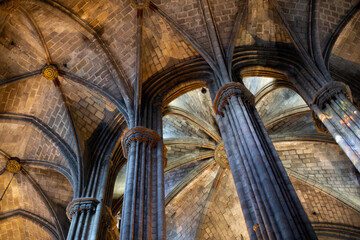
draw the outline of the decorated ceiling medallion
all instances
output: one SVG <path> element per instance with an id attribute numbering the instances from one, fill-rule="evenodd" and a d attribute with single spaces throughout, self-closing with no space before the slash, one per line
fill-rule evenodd
<path id="1" fill-rule="evenodd" d="M 224 143 L 222 142 L 216 147 L 215 152 L 215 159 L 218 164 L 223 168 L 225 168 L 229 169 L 229 165 L 226 152 L 225 150 Z"/>
<path id="2" fill-rule="evenodd" d="M 150 0 L 132 0 L 131 4 L 134 8 L 141 9 L 145 8 L 149 6 Z"/>
<path id="3" fill-rule="evenodd" d="M 58 76 L 58 71 L 56 66 L 54 65 L 47 65 L 43 68 L 42 72 L 43 76 L 48 80 L 52 81 L 56 79 Z"/>
<path id="4" fill-rule="evenodd" d="M 19 5 L 20 5 L 19 0 L 0 0 L 0 13 L 6 14 L 10 14 L 14 12 L 18 9 Z"/>
<path id="5" fill-rule="evenodd" d="M 10 158 L 8 161 L 6 168 L 6 170 L 12 173 L 18 173 L 21 169 L 20 160 L 17 158 Z"/>

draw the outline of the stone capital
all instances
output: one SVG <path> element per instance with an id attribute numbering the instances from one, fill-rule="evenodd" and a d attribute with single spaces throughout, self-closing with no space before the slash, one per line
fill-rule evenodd
<path id="1" fill-rule="evenodd" d="M 244 85 L 240 83 L 233 82 L 227 84 L 220 88 L 216 95 L 213 106 L 214 112 L 219 115 L 224 116 L 223 111 L 225 107 L 228 102 L 230 97 L 235 96 L 240 96 L 243 100 L 247 101 L 250 105 L 254 106 L 255 104 L 255 99 L 253 95 Z"/>
<path id="2" fill-rule="evenodd" d="M 320 109 L 324 108 L 326 103 L 332 98 L 337 95 L 340 94 L 344 94 L 351 102 L 353 101 L 351 91 L 349 87 L 349 86 L 344 83 L 336 81 L 332 81 L 334 82 L 330 82 L 324 86 L 314 95 L 313 100 L 313 104 L 317 105 Z"/>
<path id="3" fill-rule="evenodd" d="M 77 198 L 79 199 L 75 199 L 69 203 L 66 209 L 66 213 L 69 220 L 71 220 L 74 215 L 78 212 L 87 211 L 95 212 L 96 210 L 97 205 L 101 202 L 95 198 Z"/>
<path id="4" fill-rule="evenodd" d="M 157 132 L 153 130 L 145 128 L 145 127 L 138 126 L 130 129 L 123 133 L 121 140 L 122 147 L 123 149 L 124 157 L 127 158 L 127 150 L 131 143 L 131 142 L 138 141 L 139 143 L 143 143 L 148 144 L 152 147 L 155 147 L 157 143 L 161 138 Z"/>
<path id="5" fill-rule="evenodd" d="M 312 120 L 313 120 L 315 125 L 315 129 L 320 133 L 326 134 L 329 133 L 329 132 L 326 127 L 316 114 L 313 110 L 312 115 Z"/>

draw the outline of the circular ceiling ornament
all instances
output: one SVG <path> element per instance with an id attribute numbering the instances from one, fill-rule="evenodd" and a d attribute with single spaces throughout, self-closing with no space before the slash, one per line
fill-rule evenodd
<path id="1" fill-rule="evenodd" d="M 42 72 L 43 76 L 48 80 L 51 81 L 55 80 L 58 76 L 58 70 L 56 66 L 54 65 L 47 65 L 43 68 Z"/>
<path id="2" fill-rule="evenodd" d="M 8 161 L 6 168 L 6 170 L 12 173 L 18 173 L 21 169 L 20 160 L 17 158 L 10 158 Z"/>
<path id="3" fill-rule="evenodd" d="M 145 8 L 149 6 L 150 0 L 132 0 L 131 4 L 134 8 L 141 9 Z"/>
<path id="4" fill-rule="evenodd" d="M 7 14 L 11 14 L 17 10 L 20 4 L 20 1 L 18 0 L 0 0 L 0 13 Z"/>
<path id="5" fill-rule="evenodd" d="M 230 169 L 228 160 L 224 145 L 224 143 L 222 142 L 216 147 L 215 152 L 215 159 L 218 164 L 223 168 Z"/>

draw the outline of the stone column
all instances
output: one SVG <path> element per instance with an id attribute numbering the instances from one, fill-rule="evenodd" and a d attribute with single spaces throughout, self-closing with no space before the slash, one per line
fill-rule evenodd
<path id="1" fill-rule="evenodd" d="M 163 191 L 164 193 L 163 179 L 161 182 L 161 177 L 163 174 L 163 155 L 162 157 L 163 147 L 162 142 L 158 132 L 144 127 L 137 126 L 130 129 L 123 134 L 122 139 L 122 145 L 125 157 L 127 155 L 127 168 L 126 181 L 121 222 L 120 239 L 126 240 L 131 239 L 165 239 L 164 224 L 163 220 L 164 210 Z"/>
<path id="2" fill-rule="evenodd" d="M 220 129 L 238 194 L 245 218 L 250 239 L 317 239 L 315 234 L 280 160 L 254 106 L 254 97 L 241 83 L 229 83 L 220 88 L 214 100 L 214 110 L 217 115 L 218 124 Z"/>
<path id="3" fill-rule="evenodd" d="M 103 239 L 103 228 L 105 221 L 107 226 L 107 231 L 115 231 L 112 233 L 107 233 L 108 236 L 118 236 L 117 228 L 113 228 L 113 224 L 109 225 L 113 221 L 110 221 L 111 215 L 107 210 L 108 206 L 104 203 L 107 202 L 106 195 L 107 191 L 113 191 L 105 188 L 106 186 L 109 174 L 109 169 L 111 162 L 110 160 L 103 161 L 99 160 L 92 166 L 90 174 L 91 176 L 81 194 L 68 204 L 67 211 L 67 215 L 71 223 L 67 238 L 69 240 L 85 239 L 90 240 Z"/>
<path id="4" fill-rule="evenodd" d="M 320 121 L 324 124 L 326 128 L 317 127 L 317 129 L 324 132 L 328 131 L 350 159 L 360 173 L 360 119 L 359 110 L 353 105 L 351 92 L 349 87 L 345 83 L 333 81 L 329 83 L 320 89 L 315 95 L 313 99 L 313 104 L 311 107 L 316 114 L 318 118 L 313 118 L 317 126 L 321 125 Z"/>

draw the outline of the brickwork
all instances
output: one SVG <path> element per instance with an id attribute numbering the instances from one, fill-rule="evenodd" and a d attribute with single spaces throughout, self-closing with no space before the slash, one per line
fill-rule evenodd
<path id="1" fill-rule="evenodd" d="M 275 79 L 267 77 L 244 77 L 242 80 L 246 88 L 255 96 L 258 94 L 259 94 L 260 89 L 261 89 L 268 84 L 272 83 Z"/>
<path id="2" fill-rule="evenodd" d="M 302 106 L 306 106 L 306 104 L 302 98 L 297 94 L 293 91 L 287 88 L 279 88 L 269 93 L 263 98 L 261 100 L 256 106 L 257 110 L 265 125 L 273 119 L 278 118 L 286 114 L 290 109 Z"/>
<path id="3" fill-rule="evenodd" d="M 188 186 L 183 189 L 181 193 L 177 196 L 167 205 L 165 210 L 166 218 L 166 233 L 167 239 L 194 239 L 196 235 L 198 225 L 201 218 L 204 207 L 206 202 L 205 201 L 208 196 L 211 186 L 216 174 L 217 166 L 206 169 L 196 180 L 191 182 Z"/>
<path id="4" fill-rule="evenodd" d="M 224 47 L 228 47 L 230 43 L 230 39 L 233 29 L 233 27 L 235 23 L 236 14 L 241 11 L 243 11 L 245 6 L 245 2 L 238 0 L 228 0 L 224 1 L 218 0 L 213 0 L 209 2 L 213 13 L 217 28 L 219 30 L 219 34 L 223 45 Z"/>
<path id="5" fill-rule="evenodd" d="M 1 212 L 5 213 L 12 210 L 21 209 L 28 211 L 41 217 L 53 224 L 55 223 L 55 219 L 48 209 L 41 196 L 35 189 L 27 178 L 22 174 L 17 174 L 14 178 L 11 184 L 1 202 L 0 201 Z M 0 181 L 1 189 L 5 189 L 11 178 L 13 174 L 6 172 L 0 176 Z M 31 197 L 31 201 L 28 201 L 30 195 Z"/>
<path id="6" fill-rule="evenodd" d="M 202 224 L 199 228 L 197 237 L 200 239 L 249 239 L 243 214 L 241 208 L 239 199 L 236 191 L 235 186 L 231 172 L 226 170 L 220 181 L 213 199 L 208 208 L 205 214 Z"/>
<path id="7" fill-rule="evenodd" d="M 61 174 L 53 170 L 45 168 L 40 167 L 36 167 L 24 166 L 29 173 L 36 181 L 49 199 L 53 202 L 55 206 L 65 214 L 65 210 L 68 204 L 73 198 L 73 191 L 71 185 L 67 179 Z"/>
<path id="8" fill-rule="evenodd" d="M 335 30 L 340 21 L 345 17 L 347 13 L 354 5 L 359 2 L 356 0 L 324 0 L 319 2 L 319 36 L 322 47 L 324 48 L 331 35 Z"/>
<path id="9" fill-rule="evenodd" d="M 339 73 L 340 79 L 335 75 L 334 78 L 341 81 L 341 77 L 347 76 L 348 80 L 347 84 L 351 86 L 354 85 L 355 89 L 358 89 L 358 84 L 353 84 L 353 79 L 357 79 L 360 75 L 360 55 L 359 51 L 353 51 L 359 46 L 360 42 L 360 12 L 358 12 L 343 30 L 341 34 L 334 45 L 330 60 L 331 67 Z M 354 94 L 357 98 L 359 97 Z"/>
<path id="10" fill-rule="evenodd" d="M 63 69 L 81 77 L 116 96 L 119 92 L 115 82 L 109 70 L 110 66 L 101 49 L 93 39 L 85 31 L 81 29 L 77 23 L 73 22 L 68 19 L 59 17 L 45 9 L 37 6 L 31 5 L 27 6 L 33 15 L 41 30 L 50 52 L 53 62 Z"/>
<path id="11" fill-rule="evenodd" d="M 291 180 L 293 185 L 302 204 L 309 218 L 312 223 L 317 223 L 322 222 L 326 223 L 339 224 L 351 226 L 359 229 L 360 225 L 360 213 L 356 211 L 339 201 L 326 194 L 319 190 L 313 188 L 293 178 Z M 343 232 L 335 228 L 333 234 L 333 238 L 326 236 L 319 237 L 319 239 L 341 239 L 349 233 Z M 320 231 L 315 227 L 315 231 L 318 235 L 324 232 Z M 349 238 L 352 239 L 358 239 L 356 238 Z"/>
<path id="12" fill-rule="evenodd" d="M 172 106 L 178 107 L 184 109 L 200 119 L 208 123 L 209 123 L 215 130 L 217 125 L 216 117 L 213 111 L 211 98 L 208 89 L 205 94 L 201 92 L 201 89 L 196 89 L 181 96 L 170 103 L 169 105 Z"/>
<path id="13" fill-rule="evenodd" d="M 292 116 L 288 117 L 276 122 L 277 123 L 267 126 L 267 130 L 271 137 L 271 138 L 286 137 L 293 137 L 297 136 L 301 138 L 301 136 L 305 137 L 310 135 L 315 137 L 316 136 L 320 138 L 328 138 L 329 141 L 333 140 L 331 136 L 317 132 L 313 121 L 311 118 L 311 111 L 306 113 L 299 114 Z"/>
<path id="14" fill-rule="evenodd" d="M 84 146 L 84 141 L 88 140 L 91 136 L 94 131 L 98 126 L 104 117 L 105 111 L 113 111 L 116 109 L 114 105 L 109 102 L 106 98 L 93 91 L 75 83 L 71 83 L 65 80 L 66 81 L 62 81 L 64 91 L 68 99 L 70 107 L 74 120 L 78 133 L 82 141 L 81 142 L 83 148 Z"/>
<path id="15" fill-rule="evenodd" d="M 204 20 L 200 10 L 199 1 L 195 0 L 170 0 L 172 1 L 164 0 L 156 0 L 155 3 L 171 17 L 188 33 L 210 54 L 213 54 L 213 52 L 208 38 Z"/>
<path id="16" fill-rule="evenodd" d="M 9 122 L 5 123 L 0 120 L 0 149 L 1 149 L 11 156 L 15 156 L 21 159 L 30 159 L 41 160 L 50 162 L 58 164 L 66 168 L 70 169 L 69 165 L 61 155 L 59 151 L 56 147 L 53 141 L 45 136 L 42 132 L 34 127 L 28 123 L 14 122 Z"/>
<path id="17" fill-rule="evenodd" d="M 308 33 L 309 15 L 310 17 L 309 10 L 310 8 L 309 1 L 305 0 L 277 0 L 278 4 L 282 11 L 282 12 L 286 19 L 291 29 L 296 35 L 304 47 L 308 49 Z"/>
<path id="18" fill-rule="evenodd" d="M 193 145 L 185 144 L 178 144 L 176 145 L 166 145 L 167 149 L 167 157 L 169 160 L 178 158 L 186 154 L 197 153 L 203 152 L 208 150 L 199 148 Z"/>
<path id="19" fill-rule="evenodd" d="M 210 139 L 207 134 L 187 120 L 181 117 L 173 115 L 168 115 L 164 117 L 163 118 L 163 132 L 164 138 L 178 137 L 193 137 L 206 139 Z"/>
<path id="20" fill-rule="evenodd" d="M 0 61 L 0 81 L 13 76 L 22 74 L 40 69 L 45 63 L 45 54 L 39 42 L 33 29 L 29 25 L 23 15 L 19 14 L 15 14 L 5 22 L 4 27 L 0 33 L 0 50 L 1 54 Z"/>
<path id="21" fill-rule="evenodd" d="M 274 145 L 280 157 L 285 168 L 287 168 L 305 177 L 329 188 L 347 197 L 360 207 L 359 203 L 360 201 L 360 185 L 357 179 L 356 173 L 351 162 L 350 161 L 343 152 L 338 145 L 318 142 L 275 142 Z"/>
<path id="22" fill-rule="evenodd" d="M 165 197 L 187 176 L 190 172 L 203 162 L 204 161 L 198 161 L 196 162 L 190 163 L 186 165 L 179 167 L 169 172 L 165 173 L 164 177 L 165 189 Z"/>
<path id="23" fill-rule="evenodd" d="M 35 116 L 48 126 L 55 132 L 66 142 L 75 149 L 74 140 L 70 127 L 70 123 L 63 101 L 59 92 L 56 88 L 53 83 L 40 76 L 37 76 L 32 78 L 4 86 L 5 87 L 0 88 L 0 97 L 1 101 L 0 106 L 0 112 L 19 113 Z"/>
<path id="24" fill-rule="evenodd" d="M 0 238 L 3 240 L 15 240 L 13 239 L 30 240 L 38 239 L 45 240 L 51 240 L 55 239 L 55 236 L 50 235 L 43 227 L 26 218 L 18 216 L 13 217 L 0 221 Z"/>
<path id="25" fill-rule="evenodd" d="M 157 14 L 150 10 L 145 11 L 143 31 L 142 48 L 142 66 L 143 82 L 144 82 L 155 73 L 160 72 L 179 63 L 183 60 L 192 58 L 199 55 L 194 48 L 189 44 L 166 22 Z"/>
<path id="26" fill-rule="evenodd" d="M 243 16 L 238 33 L 236 41 L 235 46 L 255 46 L 264 47 L 285 46 L 291 44 L 291 39 L 273 6 L 269 2 L 268 0 L 250 0 L 246 9 Z"/>

